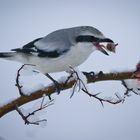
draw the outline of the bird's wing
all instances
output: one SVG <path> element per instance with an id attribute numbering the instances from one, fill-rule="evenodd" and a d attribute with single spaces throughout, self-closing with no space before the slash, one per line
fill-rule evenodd
<path id="1" fill-rule="evenodd" d="M 21 48 L 17 48 L 10 50 L 13 51 L 20 52 L 29 54 L 29 53 L 33 52 L 37 52 L 37 48 L 36 50 L 34 43 L 42 39 L 43 38 L 38 38 L 34 40 L 25 45 Z"/>
<path id="2" fill-rule="evenodd" d="M 57 51 L 59 53 L 66 52 L 64 51 L 69 50 L 72 44 L 71 45 L 71 41 L 70 37 L 69 32 L 68 32 L 64 30 L 60 30 L 53 32 L 47 35 L 47 36 L 36 42 L 34 44 L 38 50 L 45 51 L 43 52 L 48 52 Z"/>
<path id="3" fill-rule="evenodd" d="M 12 49 L 12 51 L 22 52 L 23 53 L 34 54 L 40 57 L 47 57 L 54 58 L 58 57 L 62 54 L 67 52 L 69 50 L 70 46 L 70 42 L 68 38 L 68 36 L 58 32 L 59 33 L 56 32 L 52 33 L 43 38 L 39 38 L 32 41 L 22 47 L 23 48 Z"/>

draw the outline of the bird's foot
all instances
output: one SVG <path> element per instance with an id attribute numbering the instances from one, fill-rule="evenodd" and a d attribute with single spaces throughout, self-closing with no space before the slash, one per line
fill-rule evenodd
<path id="1" fill-rule="evenodd" d="M 55 85 L 57 93 L 58 93 L 58 96 L 60 94 L 61 90 L 60 84 L 47 73 L 48 74 L 45 74 L 53 83 Z"/>

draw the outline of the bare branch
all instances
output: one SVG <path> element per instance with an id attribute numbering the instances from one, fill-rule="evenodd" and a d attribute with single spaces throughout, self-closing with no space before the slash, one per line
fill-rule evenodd
<path id="1" fill-rule="evenodd" d="M 27 65 L 34 66 L 36 65 L 29 64 L 25 64 L 21 66 L 17 72 L 16 80 L 16 84 L 15 85 L 18 89 L 20 95 L 23 96 L 24 96 L 24 94 L 21 89 L 22 87 L 20 84 L 19 80 L 20 76 L 20 74 L 21 70 Z"/>
<path id="2" fill-rule="evenodd" d="M 75 74 L 76 76 L 76 80 L 75 78 L 76 81 L 73 87 L 72 86 L 73 90 L 72 95 L 71 94 L 70 99 L 74 94 L 75 90 L 77 86 L 79 87 L 78 92 L 81 90 L 91 97 L 93 97 L 98 100 L 99 100 L 103 107 L 104 104 L 102 103 L 106 102 L 112 104 L 117 104 L 122 102 L 123 100 L 124 102 L 124 98 L 121 97 L 117 94 L 114 95 L 118 98 L 109 98 L 111 97 L 104 99 L 106 98 L 102 98 L 98 96 L 100 93 L 95 94 L 91 94 L 88 90 L 86 86 L 86 82 L 85 84 L 83 81 L 79 76 L 78 72 L 74 69 L 71 67 L 70 67 L 72 71 L 72 75 Z M 104 74 L 103 73 L 103 72 L 100 71 L 98 74 L 99 76 Z"/>
<path id="3" fill-rule="evenodd" d="M 87 90 L 86 86 L 82 79 L 79 77 L 79 73 L 76 71 L 78 70 L 76 70 L 72 67 L 70 66 L 71 73 L 69 77 L 68 78 L 65 83 L 69 82 L 67 81 L 71 79 L 69 78 L 74 78 L 75 80 L 75 82 L 72 88 L 72 93 L 70 97 L 71 99 L 73 97 L 74 93 L 75 92 L 77 87 L 78 87 L 78 92 L 80 92 L 80 91 L 83 87 L 86 91 Z M 83 73 L 79 71 L 82 75 Z"/>
<path id="4" fill-rule="evenodd" d="M 111 104 L 119 104 L 120 103 L 123 102 L 123 99 L 118 97 L 118 96 L 115 94 L 117 98 L 116 99 L 114 98 L 114 99 L 111 99 L 111 98 L 110 99 L 109 98 L 108 99 L 107 98 L 105 99 L 105 98 L 98 97 L 98 96 L 100 93 L 97 93 L 97 94 L 91 94 L 91 93 L 89 93 L 87 90 L 82 89 L 82 91 L 84 91 L 84 93 L 85 93 L 91 97 L 92 97 L 96 99 L 99 100 L 100 103 L 101 103 L 102 106 L 104 106 L 104 104 L 102 103 L 106 102 Z M 115 99 L 115 100 L 114 100 Z"/>
<path id="5" fill-rule="evenodd" d="M 21 110 L 19 109 L 17 105 L 16 106 L 16 110 L 22 118 L 24 120 L 25 124 L 29 125 L 30 124 L 39 125 L 40 122 L 45 122 L 48 120 L 44 119 L 35 121 L 30 121 L 29 118 L 30 117 L 34 115 L 36 115 L 34 114 L 54 104 L 53 101 L 55 100 L 50 100 L 49 102 L 45 103 L 44 102 L 45 96 L 43 96 L 40 106 L 40 107 L 35 110 L 31 112 L 27 115 L 25 116 Z"/>
<path id="6" fill-rule="evenodd" d="M 23 96 L 24 95 L 21 90 L 22 86 L 20 86 L 19 82 L 20 72 L 23 68 L 25 65 L 22 65 L 20 69 L 17 71 L 16 82 L 15 86 L 17 87 L 20 95 Z"/>
<path id="7" fill-rule="evenodd" d="M 35 100 L 42 97 L 45 93 L 46 96 L 50 96 L 51 94 L 55 93 L 56 89 L 55 85 L 51 85 L 45 89 L 42 89 L 34 92 L 27 96 L 21 96 L 18 98 L 2 106 L 0 106 L 0 117 L 1 117 L 8 113 L 8 112 L 12 111 L 16 109 L 16 104 L 19 107 L 27 103 Z M 96 75 L 92 74 L 95 72 L 84 72 L 82 73 L 86 76 L 87 80 L 88 83 L 92 83 L 101 81 L 112 80 L 118 80 L 131 79 L 135 79 L 137 78 L 134 74 L 135 71 L 132 71 L 128 72 L 122 72 L 114 73 L 110 73 L 94 74 Z M 61 90 L 65 90 L 70 88 L 75 84 L 76 80 L 70 80 L 72 81 L 68 81 L 67 84 L 63 83 L 64 82 L 59 83 L 59 88 L 60 86 Z"/>
<path id="8" fill-rule="evenodd" d="M 122 84 L 126 89 L 125 93 L 123 94 L 126 96 L 130 96 L 130 94 L 128 93 L 132 92 L 137 95 L 139 95 L 140 93 L 136 92 L 133 88 L 129 88 L 124 80 L 122 80 Z M 139 88 L 136 89 L 139 90 Z"/>

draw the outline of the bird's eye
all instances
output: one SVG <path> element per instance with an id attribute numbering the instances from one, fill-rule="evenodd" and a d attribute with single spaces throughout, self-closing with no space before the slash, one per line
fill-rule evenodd
<path id="1" fill-rule="evenodd" d="M 97 42 L 99 39 L 93 36 L 89 35 L 80 35 L 76 37 L 76 41 L 77 43 L 80 42 Z"/>

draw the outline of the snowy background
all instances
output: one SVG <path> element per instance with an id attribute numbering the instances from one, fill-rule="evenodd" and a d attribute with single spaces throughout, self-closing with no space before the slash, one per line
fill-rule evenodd
<path id="1" fill-rule="evenodd" d="M 108 37 L 112 38 L 117 43 L 119 43 L 116 54 L 112 54 L 108 57 L 98 52 L 93 53 L 86 62 L 79 67 L 81 71 L 97 71 L 102 70 L 106 72 L 117 70 L 129 70 L 134 69 L 136 64 L 140 59 L 140 48 L 139 44 L 140 30 L 139 26 L 140 24 L 140 1 L 138 0 L 129 1 L 125 0 L 103 0 L 105 1 L 99 0 L 98 1 L 92 0 L 75 0 L 67 1 L 63 0 L 59 1 L 55 0 L 0 0 L 0 51 L 8 51 L 13 48 L 17 48 L 22 46 L 35 38 L 41 37 L 57 29 L 83 25 L 88 25 L 93 26 L 99 29 Z M 124 104 L 116 105 L 115 106 L 106 104 L 104 108 L 100 105 L 100 103 L 84 94 L 80 93 L 75 94 L 73 98 L 69 99 L 70 95 L 70 91 L 64 91 L 59 96 L 55 95 L 53 96 L 56 100 L 54 105 L 48 108 L 42 118 L 48 118 L 47 126 L 43 128 L 39 126 L 26 126 L 16 111 L 9 113 L 2 118 L 0 118 L 0 140 L 39 140 L 37 139 L 46 140 L 59 140 L 57 139 L 66 140 L 101 140 L 105 139 L 110 140 L 125 140 L 123 139 L 132 140 L 140 140 L 140 108 L 139 110 L 140 102 L 140 97 L 135 95 L 127 99 Z M 0 60 L 0 105 L 18 96 L 18 91 L 15 86 L 15 77 L 17 71 L 21 65 L 20 63 Z M 112 95 L 116 92 L 123 93 L 124 89 L 119 82 L 107 81 L 90 86 L 94 93 L 103 92 L 105 96 Z M 29 84 L 40 82 L 48 83 L 48 80 L 42 75 L 30 78 L 27 82 Z M 58 73 L 53 75 L 58 78 L 66 73 Z M 34 103 L 30 103 L 25 106 L 28 110 Z"/>

